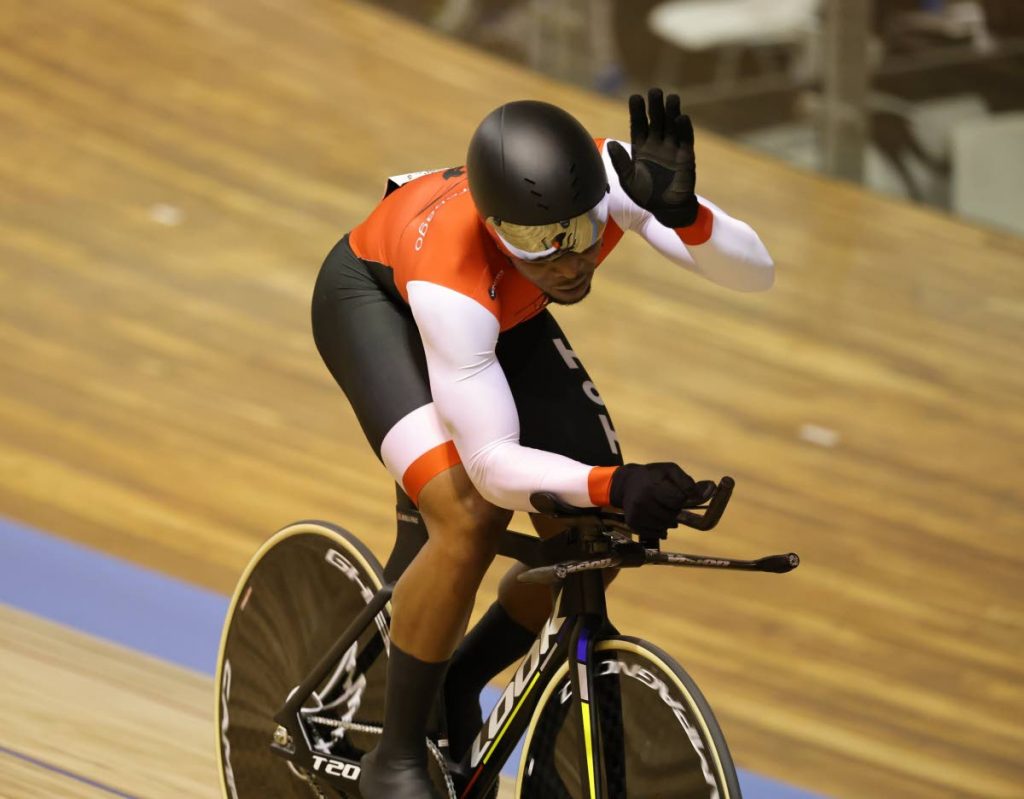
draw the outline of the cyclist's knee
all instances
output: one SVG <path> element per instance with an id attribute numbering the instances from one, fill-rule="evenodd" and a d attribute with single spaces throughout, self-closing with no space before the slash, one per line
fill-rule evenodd
<path id="1" fill-rule="evenodd" d="M 495 524 L 495 516 L 489 515 L 466 518 L 448 515 L 442 520 L 428 521 L 429 548 L 443 556 L 453 572 L 468 575 L 476 573 L 481 578 L 497 554 L 497 536 L 507 523 Z"/>
<path id="2" fill-rule="evenodd" d="M 469 568 L 475 567 L 485 569 L 496 554 L 499 536 L 511 520 L 512 512 L 495 506 L 482 497 L 473 485 L 463 467 L 458 465 L 437 476 L 424 487 L 418 499 L 419 508 L 426 524 L 431 545 L 442 549 L 455 565 L 462 564 Z"/>

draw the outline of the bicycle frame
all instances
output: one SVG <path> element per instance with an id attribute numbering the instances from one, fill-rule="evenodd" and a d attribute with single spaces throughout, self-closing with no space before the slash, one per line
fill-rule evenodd
<path id="1" fill-rule="evenodd" d="M 594 692 L 592 658 L 594 644 L 604 633 L 613 632 L 606 615 L 603 577 L 599 571 L 568 577 L 560 590 L 554 611 L 498 700 L 463 760 L 453 771 L 468 779 L 459 799 L 474 799 L 484 794 L 498 778 L 500 771 L 529 725 L 540 697 L 559 671 L 563 662 L 567 662 L 573 693 L 573 715 L 582 725 L 580 760 L 580 773 L 589 785 L 589 799 L 603 799 L 600 744 L 597 715 L 589 701 Z"/>
<path id="2" fill-rule="evenodd" d="M 563 662 L 568 662 L 573 694 L 573 716 L 582 724 L 580 772 L 589 786 L 589 799 L 606 799 L 602 792 L 602 763 L 597 716 L 588 699 L 593 693 L 592 653 L 595 642 L 605 633 L 614 632 L 607 619 L 602 574 L 595 571 L 567 577 L 559 592 L 554 611 L 493 708 L 461 763 L 448 763 L 449 771 L 466 785 L 459 792 L 460 799 L 482 797 L 499 778 L 500 772 L 530 723 L 541 694 L 560 669 Z M 385 609 L 394 589 L 391 584 L 381 589 L 275 714 L 275 721 L 289 733 L 287 742 L 276 735 L 271 749 L 333 787 L 359 797 L 358 780 L 361 768 L 358 760 L 316 753 L 298 713 L 348 649 Z M 519 534 L 509 533 L 534 545 L 546 543 Z"/>
<path id="3" fill-rule="evenodd" d="M 620 544 L 604 536 L 605 531 L 623 523 L 622 514 L 566 506 L 551 494 L 534 494 L 531 499 L 538 510 L 556 518 L 571 519 L 567 530 L 546 540 L 508 531 L 502 536 L 498 553 L 524 563 L 545 583 L 555 575 L 561 579 L 554 611 L 498 700 L 462 761 L 458 765 L 446 759 L 447 770 L 465 784 L 459 793 L 460 799 L 479 799 L 493 786 L 520 737 L 526 732 L 542 694 L 566 662 L 573 695 L 569 712 L 580 722 L 579 771 L 588 799 L 608 799 L 597 708 L 589 700 L 594 695 L 594 649 L 603 636 L 618 634 L 607 618 L 603 569 L 652 563 L 679 566 L 785 573 L 800 564 L 795 552 L 749 561 L 661 552 L 658 538 L 641 538 L 640 543 Z M 386 607 L 395 586 L 387 585 L 374 595 L 365 608 L 286 701 L 274 718 L 280 726 L 271 746 L 274 751 L 334 787 L 359 798 L 360 761 L 316 753 L 298 714 L 317 688 L 370 624 L 376 623 L 383 646 L 389 646 Z M 701 514 L 683 510 L 678 522 L 699 531 L 711 530 L 720 519 L 733 489 L 733 479 L 724 476 Z M 356 669 L 364 673 L 384 648 L 370 646 L 358 655 Z M 446 730 L 437 740 L 442 753 L 447 754 Z M 583 554 L 588 560 L 572 560 Z"/>

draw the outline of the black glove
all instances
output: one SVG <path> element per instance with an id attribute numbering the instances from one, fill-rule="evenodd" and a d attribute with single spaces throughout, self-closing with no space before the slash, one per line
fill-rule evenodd
<path id="1" fill-rule="evenodd" d="M 629 99 L 632 157 L 618 142 L 612 141 L 608 144 L 610 158 L 627 195 L 640 206 L 650 211 L 661 224 L 674 228 L 688 227 L 696 220 L 698 209 L 695 187 L 696 178 L 693 128 L 689 116 L 680 113 L 679 95 L 670 94 L 664 103 L 662 90 L 654 88 L 648 91 L 649 121 L 641 95 L 632 95 Z"/>
<path id="2" fill-rule="evenodd" d="M 653 463 L 643 465 L 630 463 L 620 467 L 613 473 L 610 488 L 611 504 L 624 510 L 627 524 L 642 535 L 662 535 L 668 528 L 677 526 L 677 517 L 682 508 L 699 506 L 709 498 L 715 489 L 715 483 L 711 481 L 696 482 L 675 463 Z"/>

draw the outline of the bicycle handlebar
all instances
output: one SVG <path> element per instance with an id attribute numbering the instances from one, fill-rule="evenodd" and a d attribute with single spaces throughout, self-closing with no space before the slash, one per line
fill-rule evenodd
<path id="1" fill-rule="evenodd" d="M 729 476 L 724 476 L 719 482 L 703 514 L 697 514 L 687 510 L 682 511 L 679 518 L 681 523 L 689 527 L 702 531 L 707 531 L 715 527 L 721 518 L 730 499 L 736 482 Z"/>
<path id="2" fill-rule="evenodd" d="M 801 561 L 796 553 L 765 556 L 756 560 L 744 560 L 666 552 L 661 552 L 655 537 L 638 534 L 627 525 L 623 512 L 601 508 L 582 508 L 565 503 L 552 493 L 540 492 L 530 495 L 531 503 L 538 512 L 554 518 L 577 519 L 582 526 L 594 522 L 599 529 L 613 530 L 639 536 L 640 543 L 629 540 L 614 542 L 596 557 L 579 560 L 567 560 L 549 565 L 536 566 L 520 574 L 518 581 L 550 584 L 563 580 L 569 575 L 587 571 L 655 565 L 741 570 L 774 573 L 786 573 L 796 568 Z M 736 482 L 730 476 L 723 476 L 707 503 L 680 511 L 678 523 L 699 531 L 709 531 L 718 524 L 731 497 Z M 701 514 L 693 511 L 703 509 Z"/>
<path id="3" fill-rule="evenodd" d="M 624 514 L 619 511 L 597 508 L 586 508 L 574 506 L 564 502 L 555 495 L 547 492 L 537 492 L 530 495 L 530 502 L 539 513 L 556 518 L 590 518 L 610 523 L 634 533 L 626 524 Z M 704 504 L 682 510 L 677 517 L 678 523 L 700 531 L 708 531 L 715 527 L 721 518 L 731 497 L 735 482 L 730 476 L 722 477 L 710 499 Z M 692 510 L 704 508 L 703 513 L 696 513 Z"/>
<path id="4" fill-rule="evenodd" d="M 518 581 L 545 584 L 552 584 L 563 580 L 571 574 L 608 569 L 637 567 L 648 564 L 687 567 L 725 569 L 774 573 L 787 573 L 799 566 L 800 560 L 796 553 L 791 553 L 767 556 L 753 561 L 678 553 L 662 552 L 658 550 L 646 549 L 642 558 L 623 557 L 616 555 L 579 561 L 572 561 L 530 569 L 518 575 Z"/>

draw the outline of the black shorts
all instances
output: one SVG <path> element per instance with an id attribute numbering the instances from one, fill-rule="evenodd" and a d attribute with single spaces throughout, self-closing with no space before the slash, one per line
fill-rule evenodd
<path id="1" fill-rule="evenodd" d="M 319 274 L 312 298 L 312 324 L 315 343 L 328 369 L 347 396 L 373 450 L 406 493 L 415 499 L 423 485 L 438 473 L 458 462 L 458 455 L 433 405 L 423 347 L 412 313 L 395 288 L 389 268 L 357 258 L 344 238 L 330 251 Z M 546 310 L 531 319 L 500 334 L 495 352 L 514 396 L 520 424 L 521 445 L 560 454 L 592 466 L 611 466 L 623 463 L 618 441 L 605 403 L 551 313 Z"/>

